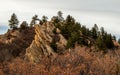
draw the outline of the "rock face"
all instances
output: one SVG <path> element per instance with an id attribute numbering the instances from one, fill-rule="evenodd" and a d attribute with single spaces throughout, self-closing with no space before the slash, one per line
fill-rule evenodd
<path id="1" fill-rule="evenodd" d="M 113 39 L 113 43 L 116 48 L 120 47 L 120 44 L 114 40 Z"/>
<path id="2" fill-rule="evenodd" d="M 56 42 L 57 48 L 58 53 L 63 53 L 65 51 L 66 47 L 67 41 L 63 36 L 64 35 L 58 34 L 59 39 L 60 38 L 58 42 Z"/>
<path id="3" fill-rule="evenodd" d="M 34 63 L 39 63 L 41 58 L 43 57 L 47 57 L 56 55 L 56 54 L 52 48 L 50 44 L 51 44 L 54 39 L 53 39 L 55 35 L 53 32 L 53 31 L 55 28 L 55 27 L 52 23 L 48 22 L 42 25 L 35 25 L 35 33 L 36 33 L 33 42 L 32 40 L 32 44 L 26 49 L 26 59 Z M 65 46 L 67 42 L 61 34 L 57 34 L 59 37 L 60 38 L 58 42 L 55 43 L 59 45 L 56 45 L 60 47 L 60 48 L 64 48 L 64 46 Z"/>

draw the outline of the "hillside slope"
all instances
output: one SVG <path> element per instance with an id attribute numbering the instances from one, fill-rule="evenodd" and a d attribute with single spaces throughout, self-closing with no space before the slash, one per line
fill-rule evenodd
<path id="1" fill-rule="evenodd" d="M 18 30 L 9 30 L 6 34 L 2 35 L 1 34 L 0 41 L 0 61 L 9 61 L 17 57 L 24 58 L 26 50 L 26 49 L 31 43 L 34 38 L 35 32 L 34 33 L 34 28 L 29 28 L 25 30 L 16 29 Z"/>
<path id="2" fill-rule="evenodd" d="M 0 75 L 120 75 L 120 46 L 119 44 L 113 36 L 105 31 L 103 27 L 102 27 L 100 31 L 96 24 L 94 26 L 92 29 L 86 28 L 86 26 L 82 26 L 80 23 L 76 22 L 74 18 L 72 16 L 68 15 L 66 19 L 61 18 L 61 19 L 57 16 L 56 18 L 56 16 L 51 19 L 51 21 L 47 21 L 45 15 L 43 21 L 39 20 L 35 15 L 32 19 L 32 25 L 28 26 L 27 22 L 24 21 L 21 25 L 20 28 L 14 27 L 8 30 L 8 32 L 3 35 L 0 35 Z M 35 18 L 41 22 L 38 25 L 35 21 L 34 23 Z"/>

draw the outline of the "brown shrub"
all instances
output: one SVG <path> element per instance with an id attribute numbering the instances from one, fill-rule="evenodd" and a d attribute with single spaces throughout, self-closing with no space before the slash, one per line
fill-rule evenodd
<path id="1" fill-rule="evenodd" d="M 17 58 L 10 62 L 4 62 L 0 64 L 0 75 L 119 75 L 120 73 L 120 64 L 119 60 L 120 54 L 120 50 L 110 51 L 108 53 L 104 54 L 101 52 L 89 52 L 89 48 L 83 47 L 77 47 L 74 49 L 69 50 L 71 51 L 66 51 L 66 53 L 62 55 L 56 55 L 56 57 L 52 57 L 48 58 L 47 57 L 43 58 L 39 64 L 34 64 L 30 62 L 25 61 L 19 58 Z"/>

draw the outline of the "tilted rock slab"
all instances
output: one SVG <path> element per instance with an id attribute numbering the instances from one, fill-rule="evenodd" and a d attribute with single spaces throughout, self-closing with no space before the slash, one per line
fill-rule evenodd
<path id="1" fill-rule="evenodd" d="M 55 29 L 54 25 L 53 25 L 48 22 L 42 25 L 35 25 L 35 33 L 36 33 L 33 42 L 32 40 L 32 45 L 31 43 L 30 48 L 29 46 L 26 50 L 26 58 L 31 61 L 31 62 L 36 63 L 40 62 L 40 59 L 43 57 L 48 56 L 55 55 L 54 51 L 53 50 L 50 46 L 50 44 L 52 41 L 52 36 L 54 36 L 53 31 L 54 27 Z"/>

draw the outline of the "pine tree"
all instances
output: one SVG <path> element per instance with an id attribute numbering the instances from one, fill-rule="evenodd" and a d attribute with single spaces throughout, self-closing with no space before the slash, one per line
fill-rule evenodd
<path id="1" fill-rule="evenodd" d="M 60 11 L 58 11 L 57 15 L 58 13 L 58 17 L 62 17 L 62 14 L 64 14 Z"/>
<path id="2" fill-rule="evenodd" d="M 79 42 L 80 38 L 80 33 L 78 32 L 73 32 L 71 33 L 71 37 L 69 37 L 67 44 L 67 48 L 74 47 L 76 42 L 80 43 Z"/>
<path id="3" fill-rule="evenodd" d="M 59 21 L 58 17 L 57 16 L 53 16 L 51 19 L 52 22 L 57 24 Z"/>
<path id="4" fill-rule="evenodd" d="M 101 35 L 99 35 L 96 42 L 97 47 L 101 50 L 105 50 L 106 47 L 103 39 Z"/>
<path id="5" fill-rule="evenodd" d="M 58 11 L 57 15 L 59 16 L 57 16 L 59 21 L 63 21 L 64 19 L 62 16 L 63 13 L 60 11 Z"/>
<path id="6" fill-rule="evenodd" d="M 82 26 L 81 29 L 81 31 L 83 35 L 87 35 L 87 30 L 86 26 Z"/>
<path id="7" fill-rule="evenodd" d="M 36 24 L 36 20 L 40 20 L 38 19 L 38 15 L 34 15 L 32 18 L 32 20 L 30 24 L 30 27 L 34 27 L 32 26 Z"/>
<path id="8" fill-rule="evenodd" d="M 104 42 L 107 48 L 112 49 L 114 46 L 112 39 L 112 38 L 111 34 L 107 34 L 106 36 L 105 34 L 105 38 L 104 41 L 106 42 Z"/>
<path id="9" fill-rule="evenodd" d="M 64 26 L 63 24 L 61 28 L 60 26 L 60 31 L 61 29 L 63 35 L 67 40 L 70 36 L 71 38 L 71 33 L 75 31 L 76 32 L 80 31 L 80 24 L 75 22 L 75 20 L 72 16 L 68 15 L 64 23 Z"/>
<path id="10" fill-rule="evenodd" d="M 116 41 L 116 36 L 111 37 L 114 38 L 112 39 Z"/>
<path id="11" fill-rule="evenodd" d="M 17 17 L 15 13 L 13 13 L 10 20 L 9 21 L 9 25 L 11 29 L 16 29 L 18 27 L 19 21 L 17 18 Z"/>
<path id="12" fill-rule="evenodd" d="M 118 42 L 120 45 L 120 39 L 119 37 Z"/>
<path id="13" fill-rule="evenodd" d="M 25 21 L 24 20 L 20 26 L 21 29 L 26 29 L 28 27 L 28 23 Z"/>
<path id="14" fill-rule="evenodd" d="M 101 35 L 104 36 L 105 32 L 104 27 L 101 27 L 100 29 L 101 31 Z"/>
<path id="15" fill-rule="evenodd" d="M 97 39 L 98 35 L 98 28 L 97 24 L 95 24 L 91 31 L 92 35 L 93 38 L 96 39 Z"/>
<path id="16" fill-rule="evenodd" d="M 61 27 L 60 28 L 62 35 L 68 40 L 67 47 L 67 48 L 74 47 L 74 46 L 76 42 L 81 44 L 80 34 L 81 24 L 75 21 L 75 20 L 72 16 L 68 15 L 65 21 Z"/>
<path id="17" fill-rule="evenodd" d="M 45 23 L 47 22 L 48 17 L 44 15 L 43 17 L 42 15 L 42 22 Z"/>

